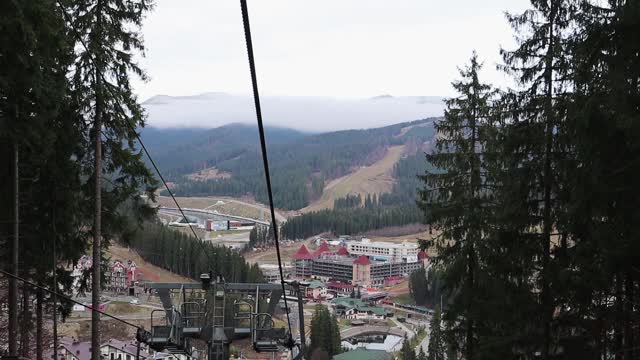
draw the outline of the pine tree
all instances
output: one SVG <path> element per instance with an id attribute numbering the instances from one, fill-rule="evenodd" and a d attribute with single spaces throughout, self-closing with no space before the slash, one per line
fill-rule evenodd
<path id="1" fill-rule="evenodd" d="M 437 306 L 434 314 L 431 320 L 430 325 L 429 343 L 428 350 L 428 360 L 445 360 L 445 348 L 441 325 L 441 310 L 439 306 Z"/>
<path id="2" fill-rule="evenodd" d="M 84 159 L 86 174 L 89 178 L 87 191 L 95 212 L 92 225 L 93 247 L 92 300 L 94 308 L 99 305 L 100 280 L 100 267 L 103 248 L 108 246 L 106 239 L 113 238 L 123 230 L 121 226 L 125 218 L 117 209 L 125 200 L 138 197 L 142 187 L 153 200 L 154 177 L 142 162 L 141 155 L 135 147 L 136 129 L 144 124 L 144 112 L 132 90 L 130 83 L 130 73 L 145 79 L 145 73 L 133 60 L 134 53 L 145 51 L 139 30 L 143 17 L 152 8 L 152 2 L 144 0 L 125 2 L 114 0 L 83 0 L 74 2 L 71 8 L 65 9 L 72 20 L 70 24 L 72 33 L 82 37 L 78 42 L 79 51 L 74 65 L 73 82 L 76 99 L 83 114 L 87 114 L 86 122 L 89 126 L 90 142 L 96 146 L 92 156 Z M 99 314 L 94 312 L 92 319 L 92 359 L 97 360 L 100 356 Z M 135 201 L 142 209 L 144 203 Z M 106 185 L 101 184 L 105 176 Z M 140 210 L 141 215 L 149 212 Z"/>
<path id="3" fill-rule="evenodd" d="M 3 2 L 0 6 L 0 33 L 5 34 L 0 39 L 0 159 L 2 164 L 13 165 L 14 150 L 18 150 L 20 222 L 19 275 L 42 285 L 51 286 L 51 276 L 57 263 L 52 257 L 42 255 L 52 253 L 52 247 L 56 242 L 44 241 L 43 234 L 47 234 L 47 241 L 58 233 L 66 241 L 58 248 L 59 260 L 74 262 L 85 248 L 84 241 L 77 236 L 79 225 L 78 218 L 83 215 L 79 200 L 79 166 L 74 159 L 79 155 L 83 137 L 68 90 L 69 84 L 66 75 L 72 59 L 73 48 L 65 31 L 65 23 L 54 2 L 46 0 L 38 2 Z M 44 348 L 43 339 L 47 331 L 44 325 L 45 307 L 52 298 L 25 286 L 24 292 L 29 295 L 18 329 L 12 329 L 12 336 L 22 332 L 22 355 L 40 359 Z M 11 239 L 13 232 L 9 227 L 14 225 L 12 208 L 7 206 L 0 209 L 0 240 Z M 0 189 L 12 189 L 8 182 L 14 176 L 3 176 L 0 180 Z M 5 204 L 13 203 L 7 198 L 14 195 L 9 190 L 0 193 L 0 201 Z M 35 327 L 35 345 L 24 331 Z M 31 305 L 34 295 L 36 324 L 32 318 Z M 3 263 L 9 263 L 8 254 L 0 253 Z M 14 174 L 14 170 L 2 168 L 2 174 Z M 61 282 L 63 292 L 68 290 L 70 284 Z M 63 275 L 69 272 L 61 266 L 57 270 Z M 10 349 L 15 354 L 14 342 L 10 340 Z"/>
<path id="4" fill-rule="evenodd" d="M 417 360 L 427 360 L 427 355 L 425 353 L 423 348 L 421 346 L 419 352 L 417 355 Z"/>
<path id="5" fill-rule="evenodd" d="M 307 349 L 307 358 L 313 355 L 317 349 L 323 349 L 329 356 L 333 356 L 341 352 L 341 341 L 339 329 L 335 315 L 330 314 L 326 306 L 318 304 L 315 308 L 315 312 L 311 321 L 311 326 L 310 343 Z"/>
<path id="6" fill-rule="evenodd" d="M 515 77 L 519 85 L 518 91 L 504 97 L 506 105 L 504 134 L 502 150 L 506 170 L 502 178 L 504 201 L 501 205 L 505 212 L 500 221 L 510 234 L 517 234 L 519 246 L 527 252 L 518 251 L 524 258 L 513 260 L 525 265 L 518 278 L 528 283 L 530 278 L 537 279 L 530 286 L 531 297 L 537 297 L 534 292 L 540 291 L 537 310 L 536 324 L 529 324 L 538 330 L 537 336 L 531 334 L 525 321 L 520 335 L 539 339 L 539 343 L 531 342 L 532 346 L 522 351 L 529 354 L 540 352 L 542 359 L 548 359 L 556 345 L 553 340 L 559 337 L 552 332 L 554 310 L 558 304 L 559 295 L 552 285 L 556 280 L 558 258 L 552 256 L 552 234 L 561 216 L 562 185 L 557 180 L 564 177 L 561 159 L 568 150 L 563 132 L 566 115 L 566 105 L 570 88 L 568 81 L 570 74 L 568 65 L 570 58 L 566 48 L 572 25 L 572 2 L 568 0 L 531 0 L 532 8 L 519 15 L 508 15 L 508 20 L 518 36 L 518 47 L 512 51 L 501 51 L 505 64 L 502 69 Z M 563 241 L 561 247 L 565 248 L 567 244 Z M 561 239 L 565 239 L 565 235 L 559 234 Z"/>
<path id="7" fill-rule="evenodd" d="M 400 352 L 401 358 L 403 360 L 416 360 L 416 357 L 415 350 L 412 348 L 409 340 L 405 338 L 403 342 L 402 347 Z"/>
<path id="8" fill-rule="evenodd" d="M 460 96 L 446 101 L 447 108 L 443 120 L 436 122 L 435 128 L 439 135 L 436 144 L 434 153 L 427 155 L 427 160 L 438 170 L 429 172 L 422 177 L 426 187 L 420 191 L 420 206 L 425 212 L 427 222 L 440 233 L 432 242 L 437 248 L 436 262 L 442 265 L 445 273 L 444 287 L 452 291 L 451 303 L 447 312 L 448 320 L 456 326 L 451 330 L 457 333 L 459 343 L 464 344 L 464 356 L 468 359 L 475 359 L 475 345 L 478 336 L 475 321 L 486 315 L 478 303 L 478 293 L 482 259 L 479 255 L 490 232 L 491 216 L 491 184 L 488 176 L 484 153 L 493 132 L 491 107 L 494 94 L 490 86 L 479 81 L 478 73 L 482 66 L 474 52 L 469 66 L 459 71 L 462 79 L 452 84 Z"/>
<path id="9" fill-rule="evenodd" d="M 629 181 L 640 173 L 638 158 L 640 154 L 638 131 L 639 117 L 637 106 L 640 102 L 640 64 L 637 59 L 640 48 L 636 35 L 640 32 L 640 6 L 637 1 L 611 1 L 599 3 L 586 1 L 581 4 L 578 20 L 578 33 L 573 44 L 574 102 L 570 108 L 572 113 L 565 128 L 573 146 L 567 167 L 572 170 L 563 180 L 567 185 L 571 206 L 567 208 L 568 215 L 560 221 L 559 228 L 570 233 L 569 254 L 572 266 L 565 277 L 572 280 L 568 298 L 572 308 L 564 309 L 572 327 L 563 336 L 572 343 L 563 345 L 567 356 L 582 357 L 586 354 L 595 358 L 638 359 L 638 332 L 634 327 L 638 322 L 637 302 L 640 280 L 637 239 L 638 227 L 638 206 L 639 201 L 637 189 Z"/>

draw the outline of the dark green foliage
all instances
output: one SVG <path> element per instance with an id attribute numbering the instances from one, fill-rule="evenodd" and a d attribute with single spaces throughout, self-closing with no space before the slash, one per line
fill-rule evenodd
<path id="1" fill-rule="evenodd" d="M 590 1 L 533 1 L 531 9 L 518 16 L 507 16 L 518 36 L 518 47 L 512 51 L 503 51 L 505 65 L 501 67 L 517 79 L 519 86 L 489 105 L 495 109 L 483 149 L 480 181 L 490 186 L 481 192 L 479 201 L 461 196 L 465 193 L 459 189 L 450 193 L 460 203 L 447 207 L 426 206 L 430 220 L 441 215 L 454 224 L 480 209 L 476 224 L 481 229 L 480 236 L 472 237 L 473 222 L 446 236 L 450 249 L 473 247 L 475 257 L 446 258 L 453 253 L 438 251 L 438 266 L 443 265 L 444 287 L 454 295 L 446 305 L 444 339 L 449 358 L 636 359 L 637 357 L 637 302 L 640 277 L 637 272 L 640 249 L 632 234 L 637 234 L 639 194 L 628 182 L 640 174 L 637 160 L 640 156 L 639 138 L 640 68 L 639 62 L 640 4 L 633 1 L 596 2 Z M 472 184 L 473 175 L 430 161 L 436 166 Z M 448 151 L 456 161 L 469 156 L 464 146 L 456 146 Z M 425 193 L 442 187 L 428 181 Z M 474 260 L 476 272 L 468 272 L 470 259 Z M 473 281 L 455 282 L 473 273 Z M 470 291 L 473 295 L 471 303 L 464 300 Z M 472 120 L 474 114 L 470 112 L 463 119 Z M 465 207 L 465 212 L 455 211 L 458 206 Z M 469 338 L 475 347 L 470 353 Z M 453 177 L 446 185 L 456 184 Z"/>
<path id="2" fill-rule="evenodd" d="M 152 213 L 137 199 L 143 190 L 153 191 L 155 181 L 131 146 L 134 135 L 116 104 L 122 105 L 128 112 L 134 127 L 143 125 L 143 114 L 129 86 L 130 73 L 143 74 L 131 61 L 131 56 L 143 47 L 137 27 L 142 16 L 148 9 L 146 3 L 135 2 L 103 1 L 110 23 L 95 27 L 96 11 L 94 2 L 46 1 L 10 1 L 0 3 L 0 131 L 1 187 L 0 232 L 2 264 L 8 263 L 5 250 L 11 249 L 5 242 L 13 233 L 12 185 L 13 173 L 11 169 L 14 147 L 19 150 L 20 202 L 20 275 L 65 293 L 70 292 L 71 278 L 67 269 L 84 254 L 90 245 L 94 188 L 93 164 L 94 154 L 92 124 L 95 113 L 96 78 L 95 65 L 76 38 L 70 26 L 76 26 L 104 69 L 106 77 L 114 84 L 103 84 L 113 91 L 100 91 L 104 130 L 104 152 L 102 216 L 104 220 L 104 238 L 126 240 L 130 213 L 123 204 L 133 199 L 128 206 L 138 205 L 135 216 L 141 218 Z M 46 313 L 52 299 L 46 294 L 42 299 Z M 62 302 L 62 314 L 68 314 L 69 303 Z M 22 348 L 29 349 L 28 336 L 23 336 Z M 30 327 L 30 316 L 24 316 L 24 328 Z M 57 274 L 58 284 L 52 284 L 53 271 Z M 63 6 L 68 10 L 67 17 L 63 16 Z M 56 259 L 52 258 L 55 243 Z"/>
<path id="3" fill-rule="evenodd" d="M 53 10 L 56 6 L 54 1 L 20 2 L 0 2 L 0 175 L 0 262 L 5 270 L 12 271 L 10 256 L 14 235 L 14 150 L 18 150 L 19 204 L 20 223 L 18 275 L 35 282 L 53 288 L 52 276 L 55 268 L 58 274 L 58 282 L 54 288 L 67 293 L 71 286 L 70 271 L 61 264 L 77 260 L 86 248 L 83 235 L 79 230 L 84 222 L 83 215 L 78 210 L 82 205 L 80 166 L 74 159 L 82 154 L 83 135 L 73 104 L 69 99 L 68 68 L 71 64 L 73 44 L 66 35 L 64 21 Z M 33 321 L 33 316 L 41 317 L 44 312 L 51 312 L 52 298 L 47 294 L 39 294 L 37 307 L 27 298 L 15 334 L 19 333 L 21 353 L 24 357 L 36 357 L 35 349 L 42 349 L 42 342 L 32 343 L 28 330 L 47 331 Z M 17 282 L 22 294 L 35 295 L 34 289 Z M 62 304 L 61 309 L 64 316 L 69 315 L 71 304 Z M 8 337 L 5 327 L 0 332 L 4 346 Z M 59 263 L 55 263 L 53 256 L 54 243 Z"/>
<path id="4" fill-rule="evenodd" d="M 413 224 L 421 221 L 423 216 L 417 207 L 412 204 L 408 205 L 370 208 L 360 208 L 333 210 L 323 210 L 304 214 L 289 219 L 282 227 L 282 237 L 288 239 L 303 239 L 324 232 L 332 232 L 336 234 L 357 234 L 365 232 L 369 230 L 378 229 L 390 226 Z"/>
<path id="5" fill-rule="evenodd" d="M 484 277 L 481 272 L 483 240 L 488 234 L 492 203 L 491 198 L 492 180 L 487 175 L 487 161 L 484 154 L 493 134 L 490 109 L 493 92 L 489 86 L 480 82 L 477 75 L 481 67 L 474 52 L 469 66 L 459 71 L 462 79 L 452 83 L 460 97 L 447 100 L 444 120 L 436 122 L 435 127 L 439 134 L 434 153 L 427 155 L 428 160 L 438 171 L 428 170 L 423 179 L 427 187 L 420 192 L 420 205 L 425 211 L 428 223 L 439 232 L 432 242 L 436 246 L 438 255 L 434 260 L 444 270 L 443 286 L 451 290 L 451 302 L 447 312 L 448 318 L 455 326 L 452 330 L 456 332 L 460 344 L 464 344 L 465 358 L 474 359 L 477 334 L 474 321 L 486 315 L 478 303 L 481 299 L 476 289 L 478 282 Z M 413 291 L 425 292 L 421 288 Z"/>
<path id="6" fill-rule="evenodd" d="M 270 226 L 268 227 L 257 225 L 250 231 L 249 242 L 246 246 L 246 249 L 248 249 L 267 246 L 273 243 L 274 239 L 273 233 Z"/>
<path id="7" fill-rule="evenodd" d="M 93 126 L 96 115 L 100 115 L 102 126 L 102 171 L 103 175 L 102 206 L 102 236 L 105 240 L 103 246 L 108 246 L 109 239 L 117 238 L 125 226 L 127 215 L 119 211 L 120 204 L 139 197 L 142 191 L 153 200 L 157 182 L 154 176 L 144 163 L 142 154 L 135 146 L 137 128 L 145 125 L 144 112 L 131 88 L 130 75 L 134 74 L 144 80 L 147 76 L 133 59 L 134 54 L 145 52 L 140 29 L 144 17 L 153 7 L 153 1 L 139 0 L 125 3 L 115 0 L 103 0 L 99 2 L 84 0 L 71 2 L 66 9 L 75 31 L 70 30 L 73 37 L 78 33 L 83 37 L 75 43 L 78 49 L 73 66 L 72 89 L 73 100 L 78 107 L 78 113 L 82 115 L 83 131 L 87 137 L 85 147 L 90 150 L 77 160 L 83 165 L 84 173 L 88 180 L 83 186 L 88 197 L 86 213 L 92 213 L 95 177 L 93 145 L 95 141 L 95 130 Z M 132 212 L 137 216 L 147 213 L 144 202 L 134 201 L 140 211 Z M 88 48 L 84 48 L 82 41 Z M 102 23 L 98 26 L 99 19 Z"/>
<path id="8" fill-rule="evenodd" d="M 503 234 L 518 234 L 521 248 L 527 251 L 518 253 L 512 260 L 520 263 L 520 267 L 503 286 L 509 286 L 526 279 L 529 289 L 521 288 L 521 295 L 526 298 L 527 307 L 539 315 L 539 321 L 531 326 L 513 330 L 513 338 L 526 337 L 534 339 L 527 344 L 526 352 L 540 351 L 542 359 L 549 359 L 558 345 L 557 341 L 562 331 L 558 326 L 562 316 L 555 317 L 554 313 L 562 295 L 558 292 L 563 286 L 557 283 L 557 275 L 566 264 L 561 263 L 562 257 L 552 255 L 553 243 L 552 234 L 558 227 L 558 221 L 562 217 L 564 184 L 559 181 L 564 178 L 566 169 L 563 160 L 569 156 L 571 139 L 567 138 L 564 129 L 570 92 L 571 53 L 567 46 L 572 36 L 571 30 L 575 23 L 575 1 L 554 0 L 550 1 L 531 1 L 532 8 L 518 15 L 507 15 L 508 19 L 518 37 L 518 46 L 512 51 L 502 51 L 505 64 L 502 68 L 517 79 L 519 86 L 517 90 L 502 97 L 503 104 L 500 152 L 500 168 L 507 170 L 495 173 L 502 187 L 498 200 L 502 212 L 497 215 Z M 505 345 L 510 347 L 519 346 L 516 339 L 514 344 Z"/>
<path id="9" fill-rule="evenodd" d="M 562 318 L 569 326 L 564 326 L 563 343 L 574 358 L 589 356 L 593 358 L 637 359 L 640 355 L 638 348 L 640 339 L 637 326 L 640 320 L 638 309 L 640 294 L 640 243 L 637 238 L 640 224 L 639 193 L 633 184 L 640 173 L 640 113 L 637 108 L 640 103 L 640 63 L 638 56 L 640 49 L 640 4 L 636 1 L 609 1 L 604 4 L 582 3 L 577 19 L 581 31 L 574 44 L 574 87 L 573 102 L 568 108 L 569 115 L 563 129 L 570 144 L 572 156 L 565 156 L 567 174 L 560 179 L 566 184 L 562 200 L 570 202 L 558 222 L 559 232 L 567 234 L 566 251 L 557 253 L 563 263 L 562 281 L 555 289 L 572 308 L 563 307 Z"/>
<path id="10" fill-rule="evenodd" d="M 437 306 L 434 314 L 431 320 L 430 325 L 429 344 L 428 351 L 428 355 L 425 359 L 432 360 L 445 360 L 445 346 L 444 339 L 441 326 L 441 310 L 440 306 Z"/>
<path id="11" fill-rule="evenodd" d="M 337 323 L 336 317 L 330 313 L 326 306 L 318 304 L 315 308 L 315 312 L 311 321 L 311 327 L 310 342 L 307 348 L 307 357 L 310 357 L 310 355 L 315 354 L 317 349 L 320 349 L 327 353 L 331 358 L 342 351 L 340 333 Z"/>
<path id="12" fill-rule="evenodd" d="M 433 308 L 441 302 L 448 301 L 448 295 L 444 293 L 442 282 L 442 274 L 436 271 L 434 267 L 430 267 L 428 271 L 423 268 L 421 268 L 411 273 L 409 279 L 409 286 L 413 300 L 415 301 L 417 305 L 422 305 Z"/>
<path id="13" fill-rule="evenodd" d="M 359 207 L 362 205 L 362 198 L 360 194 L 352 195 L 348 194 L 348 195 L 342 198 L 335 199 L 333 209 L 346 209 L 350 208 Z M 365 200 L 365 208 L 372 207 L 371 199 L 368 194 Z"/>
<path id="14" fill-rule="evenodd" d="M 423 348 L 421 346 L 420 349 L 417 355 L 416 359 L 419 360 L 427 360 L 427 355 L 425 353 Z"/>
<path id="15" fill-rule="evenodd" d="M 297 239 L 306 238 L 322 232 L 332 232 L 338 234 L 357 234 L 372 230 L 393 226 L 399 226 L 417 223 L 423 221 L 423 216 L 415 204 L 416 198 L 416 191 L 419 187 L 420 182 L 418 174 L 424 173 L 425 169 L 434 169 L 424 161 L 424 155 L 416 154 L 401 159 L 394 167 L 394 176 L 397 180 L 390 193 L 374 194 L 367 194 L 363 200 L 361 195 L 349 195 L 345 197 L 336 199 L 332 210 L 324 210 L 308 213 L 289 219 L 283 226 L 283 237 L 291 239 Z"/>
<path id="16" fill-rule="evenodd" d="M 218 247 L 209 242 L 200 243 L 200 240 L 157 223 L 148 221 L 143 224 L 142 228 L 133 235 L 131 245 L 146 261 L 180 275 L 197 280 L 202 273 L 211 271 L 215 274 L 222 274 L 227 282 L 265 282 L 257 264 L 248 265 L 240 254 L 226 247 Z"/>
<path id="17" fill-rule="evenodd" d="M 310 201 L 317 198 L 321 195 L 326 181 L 348 174 L 354 168 L 371 164 L 383 156 L 388 146 L 405 144 L 413 154 L 419 150 L 419 145 L 432 139 L 433 130 L 430 124 L 432 120 L 429 119 L 366 130 L 349 130 L 317 135 L 309 135 L 301 138 L 278 136 L 268 146 L 275 205 L 280 208 L 291 209 L 299 209 L 308 205 Z M 196 146 L 183 145 L 189 151 L 167 151 L 166 156 L 158 156 L 160 164 L 167 157 L 175 159 L 167 162 L 177 164 L 178 158 L 190 165 L 190 158 L 200 159 L 206 153 L 210 159 L 191 162 L 196 164 L 173 169 L 168 172 L 174 174 L 172 180 L 178 183 L 177 194 L 183 196 L 226 195 L 233 196 L 254 195 L 259 202 L 267 203 L 263 169 L 254 129 L 246 129 L 247 133 L 246 137 L 233 132 L 233 138 L 239 138 L 242 146 L 228 143 L 231 136 L 217 135 L 236 129 L 238 125 L 232 127 L 223 127 L 212 130 L 210 137 Z M 204 168 L 215 166 L 218 170 L 232 173 L 231 178 L 202 181 L 190 180 L 182 175 L 198 171 Z M 415 127 L 416 131 L 409 131 L 401 136 L 397 136 L 402 128 L 413 125 L 422 125 Z M 268 132 L 266 141 L 271 141 Z"/>
<path id="18" fill-rule="evenodd" d="M 328 354 L 324 349 L 320 348 L 316 348 L 313 352 L 311 356 L 311 360 L 330 360 L 330 356 Z"/>
<path id="19" fill-rule="evenodd" d="M 403 342 L 402 347 L 400 351 L 400 358 L 403 360 L 416 360 L 416 354 L 414 349 L 411 345 L 411 342 L 407 339 L 405 338 Z"/>

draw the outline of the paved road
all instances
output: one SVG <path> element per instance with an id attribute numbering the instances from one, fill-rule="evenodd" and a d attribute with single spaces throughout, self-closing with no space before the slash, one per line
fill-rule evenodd
<path id="1" fill-rule="evenodd" d="M 421 347 L 424 350 L 425 354 L 427 353 L 428 349 L 430 333 L 430 323 L 428 322 L 426 326 L 426 330 L 427 336 L 425 336 L 425 337 L 415 349 L 416 353 L 418 353 Z"/>
<path id="2" fill-rule="evenodd" d="M 351 327 L 341 331 L 340 333 L 341 339 L 344 339 L 363 334 L 370 333 L 374 333 L 389 334 L 398 336 L 403 337 L 406 330 L 402 330 L 397 328 L 393 328 L 388 326 L 375 326 L 366 325 L 362 326 Z"/>
<path id="3" fill-rule="evenodd" d="M 395 317 L 391 317 L 393 318 L 390 318 L 396 325 L 397 326 L 404 330 L 407 334 L 408 339 L 410 339 L 414 337 L 415 336 L 415 332 L 410 329 L 402 323 L 398 321 L 397 321 Z"/>
<path id="4" fill-rule="evenodd" d="M 396 310 L 400 311 L 417 315 L 419 318 L 423 319 L 428 318 L 428 315 L 426 315 L 422 313 L 411 310 L 398 307 L 393 307 L 395 306 L 385 304 L 381 304 L 382 307 L 394 310 Z"/>
<path id="5" fill-rule="evenodd" d="M 265 225 L 269 225 L 269 222 L 251 218 L 229 214 L 220 213 L 220 212 L 201 209 L 187 208 L 183 207 L 184 214 L 190 216 L 199 217 L 207 219 L 220 217 L 232 219 L 243 220 Z M 179 209 L 171 207 L 160 207 L 159 210 L 163 212 L 168 213 L 175 211 L 179 211 Z"/>

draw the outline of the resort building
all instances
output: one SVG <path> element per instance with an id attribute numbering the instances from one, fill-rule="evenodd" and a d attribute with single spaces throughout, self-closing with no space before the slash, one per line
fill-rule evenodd
<path id="1" fill-rule="evenodd" d="M 342 246 L 336 251 L 332 251 L 326 243 L 322 243 L 320 247 L 312 253 L 303 244 L 293 257 L 294 267 L 293 275 L 297 278 L 308 278 L 312 277 L 327 281 L 338 282 L 367 287 L 372 286 L 382 286 L 391 279 L 404 278 L 414 271 L 422 267 L 428 267 L 428 257 L 426 253 L 420 250 L 416 244 L 401 243 L 401 244 L 361 241 L 348 242 L 347 247 Z M 348 249 L 354 249 L 353 253 Z"/>

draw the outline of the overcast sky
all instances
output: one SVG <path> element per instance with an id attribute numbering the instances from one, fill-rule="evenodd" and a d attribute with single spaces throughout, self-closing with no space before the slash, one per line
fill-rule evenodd
<path id="1" fill-rule="evenodd" d="M 474 48 L 485 63 L 484 80 L 497 85 L 505 85 L 508 78 L 495 70 L 495 65 L 500 62 L 499 49 L 514 47 L 513 34 L 504 17 L 504 11 L 520 12 L 527 7 L 529 1 L 519 0 L 248 0 L 260 94 L 283 96 L 326 96 L 338 98 L 365 98 L 383 94 L 398 96 L 452 96 L 453 92 L 450 83 L 457 75 L 456 67 L 465 63 Z M 139 60 L 152 79 L 148 83 L 134 82 L 142 101 L 159 94 L 176 96 L 200 94 L 206 92 L 223 92 L 240 95 L 252 93 L 239 4 L 239 0 L 157 0 L 155 9 L 146 19 L 143 30 L 147 50 L 145 59 Z"/>

